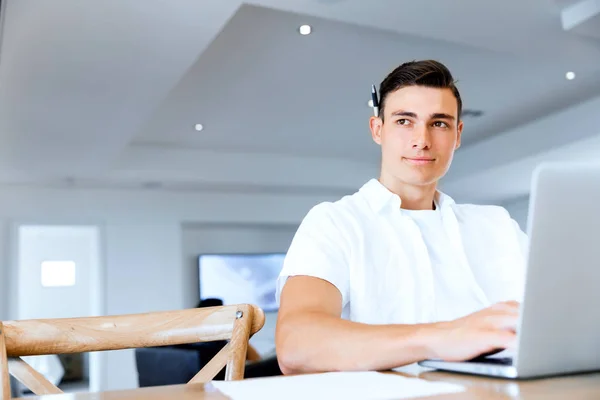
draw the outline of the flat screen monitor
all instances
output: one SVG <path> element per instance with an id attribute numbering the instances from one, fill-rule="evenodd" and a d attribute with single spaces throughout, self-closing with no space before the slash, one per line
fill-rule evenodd
<path id="1" fill-rule="evenodd" d="M 284 252 L 263 254 L 207 254 L 199 256 L 199 282 L 201 299 L 214 298 L 221 299 L 225 305 L 244 303 L 254 304 L 262 308 L 265 312 L 277 310 L 276 293 L 276 280 L 282 268 L 285 256 Z"/>

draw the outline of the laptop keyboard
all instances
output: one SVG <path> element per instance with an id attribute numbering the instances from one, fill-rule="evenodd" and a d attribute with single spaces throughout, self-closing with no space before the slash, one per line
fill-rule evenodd
<path id="1" fill-rule="evenodd" d="M 480 363 L 495 365 L 499 365 L 510 366 L 513 364 L 513 360 L 511 357 L 499 358 L 501 357 L 496 358 L 491 357 L 487 358 L 476 358 L 469 361 L 469 362 Z"/>

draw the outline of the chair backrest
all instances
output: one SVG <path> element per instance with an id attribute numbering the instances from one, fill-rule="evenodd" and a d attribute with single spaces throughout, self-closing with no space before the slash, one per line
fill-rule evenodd
<path id="1" fill-rule="evenodd" d="M 265 318 L 262 310 L 258 307 L 247 304 L 201 308 L 174 311 L 100 317 L 6 321 L 0 323 L 0 376 L 2 388 L 0 400 L 10 399 L 9 373 L 37 395 L 62 393 L 59 389 L 19 357 L 23 356 L 88 352 L 184 344 L 222 340 L 229 340 L 222 350 L 199 371 L 188 383 L 197 383 L 210 381 L 226 366 L 225 380 L 243 380 L 249 338 L 263 327 Z"/>

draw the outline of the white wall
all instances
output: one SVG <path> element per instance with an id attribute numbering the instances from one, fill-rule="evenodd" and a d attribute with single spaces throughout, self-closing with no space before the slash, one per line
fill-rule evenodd
<path id="1" fill-rule="evenodd" d="M 192 283 L 195 271 L 184 266 L 183 256 L 182 227 L 185 222 L 293 225 L 298 223 L 310 208 L 320 201 L 334 199 L 316 195 L 259 195 L 204 193 L 169 193 L 157 191 L 145 191 L 74 189 L 47 189 L 19 187 L 2 187 L 0 191 L 0 233 L 7 232 L 7 227 L 16 221 L 70 224 L 99 224 L 104 232 L 103 249 L 105 292 L 104 315 L 178 309 L 191 306 L 192 300 L 197 298 L 197 288 Z M 132 350 L 107 353 L 101 389 L 106 390 L 135 387 L 137 383 Z M 10 275 L 7 270 L 11 260 L 6 239 L 0 245 L 3 263 L 0 269 L 0 301 L 3 306 L 1 318 L 9 318 L 15 314 L 8 297 Z M 0 234 L 0 239 L 8 238 Z"/>
<path id="2" fill-rule="evenodd" d="M 125 220 L 107 223 L 105 231 L 106 249 L 106 315 L 137 313 L 180 309 L 185 308 L 183 287 L 187 278 L 183 273 L 180 245 L 180 225 L 178 221 L 129 221 Z M 137 387 L 137 377 L 133 350 L 120 350 L 106 353 L 104 390 Z"/>
<path id="3" fill-rule="evenodd" d="M 10 239 L 9 229 L 10 230 L 9 225 L 0 220 L 0 320 L 9 318 L 9 300 L 12 293 L 8 289 L 11 285 L 10 278 L 11 280 L 11 275 L 9 269 L 10 250 L 12 242 Z"/>

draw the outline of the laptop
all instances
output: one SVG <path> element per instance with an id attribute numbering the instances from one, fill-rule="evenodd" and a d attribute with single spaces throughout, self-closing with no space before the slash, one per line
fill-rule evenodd
<path id="1" fill-rule="evenodd" d="M 517 347 L 509 358 L 501 355 L 484 356 L 461 362 L 448 362 L 441 360 L 428 360 L 420 362 L 421 366 L 440 370 L 499 377 L 525 379 L 600 370 L 600 164 L 544 163 L 537 167 L 533 175 L 529 208 L 528 225 L 529 244 L 525 288 L 517 330 Z"/>

